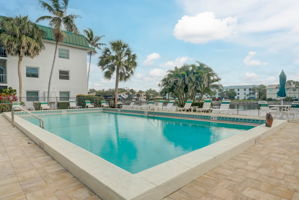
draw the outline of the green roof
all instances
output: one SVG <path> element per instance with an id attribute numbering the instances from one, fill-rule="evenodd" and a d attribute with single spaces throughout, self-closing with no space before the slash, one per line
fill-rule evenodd
<path id="1" fill-rule="evenodd" d="M 65 44 L 79 47 L 87 49 L 91 49 L 89 46 L 87 41 L 85 37 L 82 35 L 69 32 L 63 31 L 65 35 L 63 42 Z M 53 30 L 52 28 L 40 25 L 37 26 L 45 33 L 43 37 L 43 39 L 55 42 L 54 33 L 53 35 Z"/>
<path id="2" fill-rule="evenodd" d="M 92 50 L 92 49 L 89 45 L 86 39 L 83 35 L 65 31 L 63 31 L 65 34 L 64 41 L 63 39 L 63 44 L 74 46 L 81 48 L 87 49 L 88 50 Z M 37 25 L 44 33 L 43 39 L 46 40 L 55 42 L 53 31 L 54 30 L 50 27 L 39 25 L 37 23 Z M 2 16 L 0 16 L 0 20 L 3 19 L 4 19 L 8 17 Z"/>

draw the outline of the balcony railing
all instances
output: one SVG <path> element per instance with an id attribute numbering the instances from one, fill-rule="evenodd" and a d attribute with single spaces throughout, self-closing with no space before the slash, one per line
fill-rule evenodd
<path id="1" fill-rule="evenodd" d="M 0 47 L 0 57 L 7 57 L 7 55 L 5 49 L 4 49 Z"/>
<path id="2" fill-rule="evenodd" d="M 7 74 L 0 74 L 0 83 L 7 83 Z"/>

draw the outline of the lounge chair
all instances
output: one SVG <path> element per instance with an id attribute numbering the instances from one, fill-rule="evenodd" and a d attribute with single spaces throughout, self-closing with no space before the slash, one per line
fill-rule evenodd
<path id="1" fill-rule="evenodd" d="M 104 108 L 109 108 L 109 103 L 108 105 L 107 101 L 103 100 L 102 102 L 101 100 L 101 106 Z"/>
<path id="2" fill-rule="evenodd" d="M 161 100 L 156 104 L 158 105 L 155 105 L 153 109 L 156 111 L 163 110 L 163 106 L 164 102 L 165 101 Z"/>
<path id="3" fill-rule="evenodd" d="M 229 114 L 230 109 L 230 105 L 231 101 L 229 100 L 222 100 L 221 104 L 219 109 L 212 109 L 212 113 L 217 114 Z"/>
<path id="4" fill-rule="evenodd" d="M 192 105 L 193 101 L 189 100 L 190 101 L 186 101 L 184 107 L 182 108 L 178 108 L 178 111 L 191 111 L 192 109 Z"/>
<path id="5" fill-rule="evenodd" d="M 50 110 L 51 109 L 48 103 L 49 102 L 40 102 L 41 110 Z"/>
<path id="6" fill-rule="evenodd" d="M 69 107 L 70 109 L 74 109 L 81 108 L 81 106 L 77 106 L 77 105 L 76 101 L 69 101 Z"/>
<path id="7" fill-rule="evenodd" d="M 12 109 L 15 111 L 21 111 L 22 110 L 21 107 L 22 107 L 21 103 L 16 101 L 17 102 L 12 102 Z"/>
<path id="8" fill-rule="evenodd" d="M 172 111 L 173 112 L 177 110 L 177 108 L 178 107 L 174 106 L 174 101 L 170 101 L 165 107 L 164 106 L 162 110 L 167 111 Z"/>
<path id="9" fill-rule="evenodd" d="M 122 109 L 132 109 L 134 105 L 134 102 L 132 102 L 128 105 L 122 105 Z"/>
<path id="10" fill-rule="evenodd" d="M 146 104 L 141 105 L 140 109 L 143 110 L 154 110 L 155 106 L 155 102 L 151 101 L 150 101 Z"/>
<path id="11" fill-rule="evenodd" d="M 212 111 L 211 107 L 212 103 L 212 100 L 210 99 L 205 99 L 203 105 L 203 107 L 201 108 L 197 108 L 196 111 L 201 112 L 211 112 Z"/>
<path id="12" fill-rule="evenodd" d="M 85 106 L 88 108 L 94 108 L 94 104 L 91 103 L 90 100 L 85 100 Z"/>

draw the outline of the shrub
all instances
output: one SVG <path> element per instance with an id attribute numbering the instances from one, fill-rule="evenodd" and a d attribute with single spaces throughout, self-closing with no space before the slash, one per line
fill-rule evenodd
<path id="1" fill-rule="evenodd" d="M 90 102 L 94 104 L 96 108 L 97 107 L 100 107 L 101 105 L 101 103 L 102 97 L 91 95 L 77 95 L 76 98 L 78 106 L 82 106 L 84 109 L 85 105 L 85 100 L 90 100 Z"/>
<path id="2" fill-rule="evenodd" d="M 192 105 L 192 107 L 197 107 L 201 108 L 203 106 L 203 102 L 193 102 Z"/>
<path id="3" fill-rule="evenodd" d="M 60 109 L 68 109 L 69 107 L 69 102 L 57 102 L 57 108 Z"/>
<path id="4" fill-rule="evenodd" d="M 33 105 L 35 110 L 41 110 L 41 103 L 37 102 L 34 102 Z"/>
<path id="5" fill-rule="evenodd" d="M 0 103 L 0 113 L 5 112 L 7 112 L 11 111 L 11 104 L 7 103 Z"/>

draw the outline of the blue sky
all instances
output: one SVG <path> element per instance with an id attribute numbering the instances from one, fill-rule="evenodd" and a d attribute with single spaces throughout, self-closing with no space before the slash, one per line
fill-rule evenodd
<path id="1" fill-rule="evenodd" d="M 299 2 L 295 0 L 274 0 L 270 1 L 256 0 L 226 0 L 224 5 L 223 0 L 125 0 L 88 0 L 84 1 L 76 0 L 70 0 L 69 12 L 82 16 L 76 21 L 81 31 L 86 28 L 92 28 L 97 35 L 105 35 L 103 42 L 107 43 L 112 40 L 120 39 L 127 43 L 138 57 L 138 66 L 134 76 L 127 83 L 121 83 L 119 87 L 126 87 L 138 89 L 158 88 L 158 83 L 168 70 L 186 63 L 203 62 L 212 67 L 222 79 L 221 83 L 225 85 L 248 84 L 274 84 L 278 82 L 278 75 L 283 68 L 288 78 L 299 81 L 299 11 Z M 33 20 L 47 12 L 39 7 L 38 0 L 26 0 L 26 5 L 23 0 L 1 0 L 0 15 L 12 16 L 19 15 L 27 15 Z M 93 57 L 92 63 L 90 88 L 105 89 L 114 87 L 114 80 L 105 80 L 101 71 L 96 65 L 98 60 L 98 55 Z"/>

